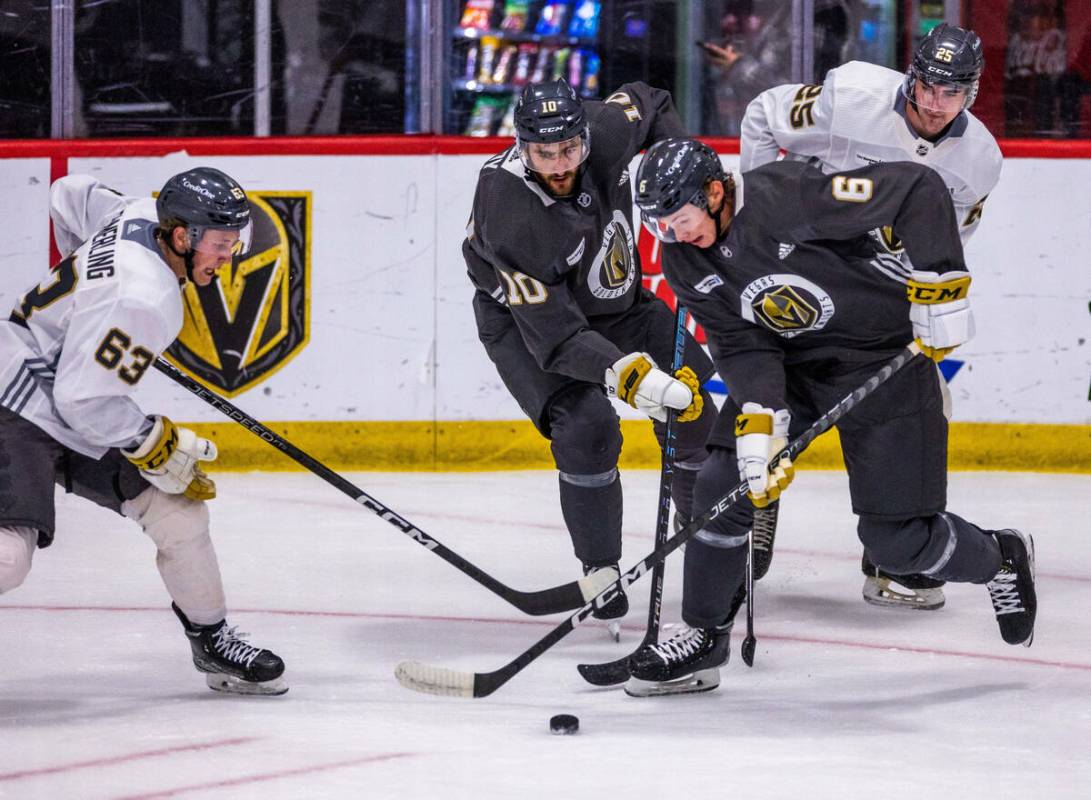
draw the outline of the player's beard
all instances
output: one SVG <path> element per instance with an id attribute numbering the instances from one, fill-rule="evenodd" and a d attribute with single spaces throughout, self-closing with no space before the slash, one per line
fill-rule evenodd
<path id="1" fill-rule="evenodd" d="M 911 103 L 910 107 L 916 119 L 913 126 L 919 135 L 930 139 L 942 133 L 958 114 L 930 111 L 924 107 L 914 99 Z"/>
<path id="2" fill-rule="evenodd" d="M 569 197 L 575 192 L 578 170 L 571 170 L 566 172 L 557 174 L 547 174 L 539 173 L 539 178 L 551 196 L 559 198 Z"/>

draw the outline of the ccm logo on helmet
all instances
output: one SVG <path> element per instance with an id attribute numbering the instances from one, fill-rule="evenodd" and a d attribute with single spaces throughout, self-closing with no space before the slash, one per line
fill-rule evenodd
<path id="1" fill-rule="evenodd" d="M 562 130 L 564 126 L 554 126 L 550 127 L 543 128 L 539 131 L 543 134 L 546 134 L 556 132 Z"/>

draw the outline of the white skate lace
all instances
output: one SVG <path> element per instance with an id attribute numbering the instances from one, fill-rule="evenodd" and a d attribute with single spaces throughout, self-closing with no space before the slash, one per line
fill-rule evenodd
<path id="1" fill-rule="evenodd" d="M 769 551 L 771 549 L 776 527 L 776 518 L 774 514 L 759 512 L 754 513 L 752 532 L 754 543 L 755 550 Z"/>
<path id="2" fill-rule="evenodd" d="M 987 583 L 996 616 L 1014 613 L 1021 613 L 1025 610 L 1022 605 L 1017 585 L 1017 576 L 1006 564 L 991 582 Z"/>
<path id="3" fill-rule="evenodd" d="M 249 667 L 251 663 L 261 650 L 248 644 L 243 638 L 250 634 L 237 631 L 237 627 L 229 627 L 225 625 L 213 634 L 214 645 L 218 653 L 227 660 Z"/>
<path id="4" fill-rule="evenodd" d="M 652 650 L 665 662 L 669 663 L 674 660 L 683 660 L 694 653 L 704 644 L 705 634 L 702 629 L 694 629 L 687 626 L 680 631 L 676 636 L 665 642 L 652 646 Z"/>

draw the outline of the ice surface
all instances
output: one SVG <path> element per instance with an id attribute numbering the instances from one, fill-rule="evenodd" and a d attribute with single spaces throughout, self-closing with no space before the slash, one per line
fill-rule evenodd
<path id="1" fill-rule="evenodd" d="M 284 657 L 291 691 L 281 698 L 230 697 L 210 692 L 190 664 L 188 649 L 153 565 L 154 548 L 134 524 L 71 496 L 58 495 L 58 541 L 38 554 L 26 585 L 0 599 L 0 798 L 35 798 L 603 798 L 1084 798 L 1091 782 L 1091 476 L 962 472 L 951 476 L 950 509 L 987 527 L 1018 526 L 1036 536 L 1041 611 L 1033 648 L 1009 647 L 1001 641 L 984 587 L 949 584 L 947 608 L 933 613 L 867 607 L 860 598 L 859 546 L 842 473 L 802 472 L 785 499 L 772 570 L 757 586 L 757 664 L 748 670 L 739 657 L 740 633 L 718 691 L 688 697 L 637 699 L 584 684 L 574 664 L 617 658 L 642 636 L 648 583 L 638 582 L 620 646 L 609 641 L 602 623 L 582 626 L 489 698 L 467 701 L 414 694 L 394 682 L 393 667 L 405 658 L 466 670 L 494 670 L 530 646 L 562 618 L 528 618 L 311 474 L 220 474 L 211 518 L 231 609 L 229 620 Z M 554 473 L 356 474 L 349 478 L 441 542 L 515 588 L 540 590 L 579 576 L 556 501 Z M 652 548 L 657 472 L 625 472 L 625 568 Z M 678 620 L 681 558 L 669 560 L 664 621 Z M 574 713 L 582 722 L 577 736 L 551 736 L 548 721 L 556 713 Z"/>

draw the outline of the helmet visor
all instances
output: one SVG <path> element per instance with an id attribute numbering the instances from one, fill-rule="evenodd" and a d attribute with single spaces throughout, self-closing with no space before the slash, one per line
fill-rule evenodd
<path id="1" fill-rule="evenodd" d="M 663 218 L 658 218 L 652 217 L 641 211 L 641 217 L 644 227 L 654 236 L 659 240 L 666 243 L 675 243 L 679 241 L 676 230 Z"/>
<path id="2" fill-rule="evenodd" d="M 943 114 L 957 113 L 969 107 L 976 93 L 976 81 L 964 82 L 952 82 L 928 79 L 913 71 L 903 85 L 902 91 L 908 101 L 916 104 L 918 108 L 932 113 Z"/>
<path id="3" fill-rule="evenodd" d="M 708 218 L 708 214 L 700 207 L 692 203 L 689 203 L 674 213 L 666 216 L 653 216 L 645 211 L 641 211 L 641 217 L 644 227 L 654 236 L 661 241 L 667 243 L 673 243 L 690 240 L 698 231 L 699 226 Z"/>
<path id="4" fill-rule="evenodd" d="M 544 174 L 562 174 L 576 169 L 589 157 L 590 147 L 590 131 L 586 128 L 579 134 L 566 140 L 554 143 L 522 142 L 518 143 L 520 157 L 525 167 L 529 170 Z"/>
<path id="5" fill-rule="evenodd" d="M 252 222 L 248 222 L 242 230 L 222 228 L 191 228 L 189 231 L 192 249 L 198 252 L 221 256 L 224 261 L 229 261 L 235 256 L 241 256 L 249 252 L 252 240 Z"/>

